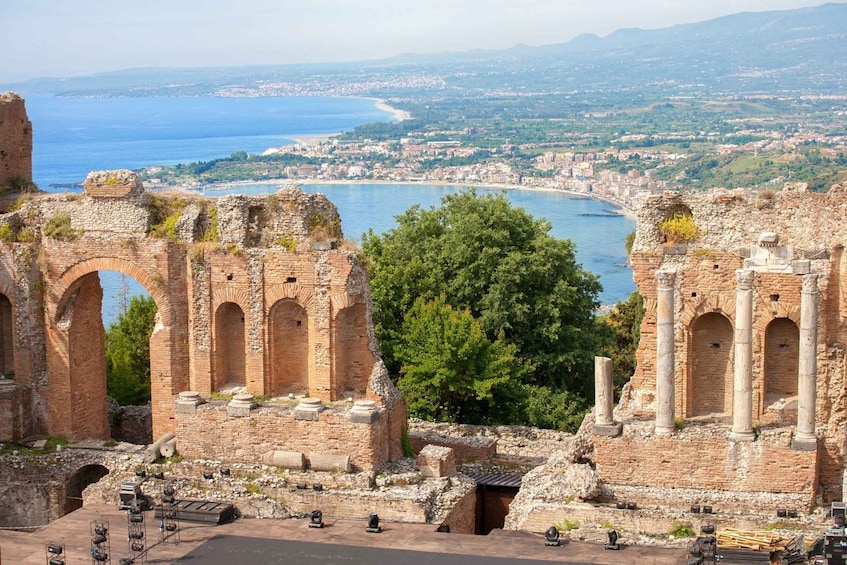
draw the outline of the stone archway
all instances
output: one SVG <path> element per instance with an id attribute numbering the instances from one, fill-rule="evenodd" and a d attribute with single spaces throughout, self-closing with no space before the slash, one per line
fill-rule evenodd
<path id="1" fill-rule="evenodd" d="M 297 394 L 309 394 L 309 316 L 305 309 L 293 299 L 283 299 L 273 304 L 268 315 L 269 381 L 267 392 L 272 396 L 278 396 L 290 393 Z"/>
<path id="2" fill-rule="evenodd" d="M 151 274 L 131 261 L 114 257 L 99 257 L 76 263 L 57 278 L 47 293 L 46 309 L 47 335 L 47 364 L 50 383 L 46 391 L 49 433 L 70 439 L 89 438 L 109 439 L 110 435 L 106 402 L 106 374 L 102 314 L 102 292 L 98 272 L 103 271 L 116 271 L 132 277 L 147 290 L 157 307 L 155 328 L 150 340 L 150 361 L 153 434 L 157 436 L 172 428 L 173 394 L 184 389 L 187 372 L 183 356 L 174 354 L 171 300 L 160 277 Z"/>
<path id="3" fill-rule="evenodd" d="M 97 464 L 90 464 L 82 467 L 75 472 L 67 481 L 65 487 L 65 492 L 66 496 L 62 514 L 64 515 L 80 508 L 83 506 L 82 494 L 85 488 L 90 485 L 97 482 L 110 472 L 105 466 Z"/>
<path id="4" fill-rule="evenodd" d="M 768 324 L 765 334 L 764 387 L 765 402 L 767 406 L 782 397 L 796 396 L 798 391 L 799 335 L 799 329 L 794 321 L 788 318 L 775 318 Z"/>
<path id="5" fill-rule="evenodd" d="M 732 410 L 734 345 L 732 324 L 723 314 L 711 312 L 702 315 L 695 320 L 691 328 L 692 340 L 690 352 L 691 360 L 688 371 L 689 391 L 690 389 L 688 416 L 715 414 L 730 414 Z"/>

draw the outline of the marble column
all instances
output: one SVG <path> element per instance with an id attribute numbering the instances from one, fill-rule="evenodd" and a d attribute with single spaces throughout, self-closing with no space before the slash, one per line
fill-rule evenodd
<path id="1" fill-rule="evenodd" d="M 613 377 L 613 366 L 611 358 L 595 356 L 595 422 L 592 430 L 594 434 L 614 437 L 621 434 L 622 424 L 614 422 L 613 415 L 614 388 Z"/>
<path id="2" fill-rule="evenodd" d="M 656 275 L 658 284 L 657 303 L 657 350 L 656 401 L 657 407 L 655 429 L 657 434 L 669 434 L 675 431 L 675 420 L 674 337 L 674 293 L 675 271 L 658 271 Z"/>
<path id="3" fill-rule="evenodd" d="M 737 286 L 736 295 L 735 351 L 734 368 L 733 413 L 733 422 L 730 440 L 735 441 L 751 441 L 756 438 L 753 431 L 752 404 L 752 338 L 753 282 L 755 274 L 752 270 L 738 269 L 736 273 Z"/>
<path id="4" fill-rule="evenodd" d="M 810 274 L 803 276 L 802 285 L 799 338 L 800 336 L 798 367 L 798 417 L 795 435 L 792 445 L 795 449 L 815 449 L 817 444 L 815 434 L 816 405 L 817 355 L 818 290 L 818 274 Z"/>

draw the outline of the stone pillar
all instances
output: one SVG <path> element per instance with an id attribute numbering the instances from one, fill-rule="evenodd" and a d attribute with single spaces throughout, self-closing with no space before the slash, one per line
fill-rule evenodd
<path id="1" fill-rule="evenodd" d="M 818 299 L 818 274 L 803 275 L 801 297 L 799 358 L 798 367 L 798 420 L 794 439 L 791 448 L 805 450 L 814 450 L 817 446 L 815 431 L 816 407 L 817 349 Z"/>
<path id="2" fill-rule="evenodd" d="M 657 356 L 656 401 L 657 405 L 655 430 L 657 434 L 671 434 L 675 428 L 675 387 L 674 368 L 675 364 L 674 355 L 674 293 L 675 271 L 658 271 L 656 275 L 658 283 L 657 308 Z"/>
<path id="3" fill-rule="evenodd" d="M 753 294 L 752 287 L 755 273 L 751 270 L 739 269 L 736 273 L 737 284 L 736 299 L 735 356 L 734 367 L 733 416 L 733 424 L 729 440 L 736 441 L 751 441 L 755 438 L 752 422 L 752 326 Z"/>
<path id="4" fill-rule="evenodd" d="M 613 401 L 614 389 L 612 365 L 612 359 L 605 357 L 595 356 L 595 423 L 592 430 L 594 434 L 614 437 L 620 435 L 622 429 L 622 425 L 613 421 Z"/>

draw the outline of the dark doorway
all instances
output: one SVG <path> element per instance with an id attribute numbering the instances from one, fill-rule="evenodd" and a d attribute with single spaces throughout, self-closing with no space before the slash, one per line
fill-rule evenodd
<path id="1" fill-rule="evenodd" d="M 67 482 L 66 487 L 66 497 L 63 511 L 63 515 L 73 512 L 83 506 L 82 495 L 83 490 L 89 485 L 97 482 L 103 477 L 109 473 L 108 469 L 102 465 L 92 464 L 83 466 L 72 475 Z"/>
<path id="2" fill-rule="evenodd" d="M 522 479 L 518 476 L 504 475 L 477 475 L 473 477 L 477 484 L 476 529 L 475 534 L 480 535 L 488 535 L 493 529 L 502 529 L 511 503 L 515 497 L 520 487 Z"/>

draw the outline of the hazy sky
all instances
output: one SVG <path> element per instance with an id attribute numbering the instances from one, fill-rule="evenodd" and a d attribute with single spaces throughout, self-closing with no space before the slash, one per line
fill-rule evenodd
<path id="1" fill-rule="evenodd" d="M 621 27 L 657 28 L 704 20 L 736 12 L 786 9 L 823 4 L 823 0 L 132 0 L 5 0 L 0 11 L 2 54 L 0 58 L 0 83 L 41 76 L 64 77 L 135 67 L 158 66 L 183 67 L 190 66 L 247 65 L 375 59 L 403 53 L 511 47 L 516 44 L 540 45 L 567 41 L 577 35 L 589 32 L 604 36 Z"/>

